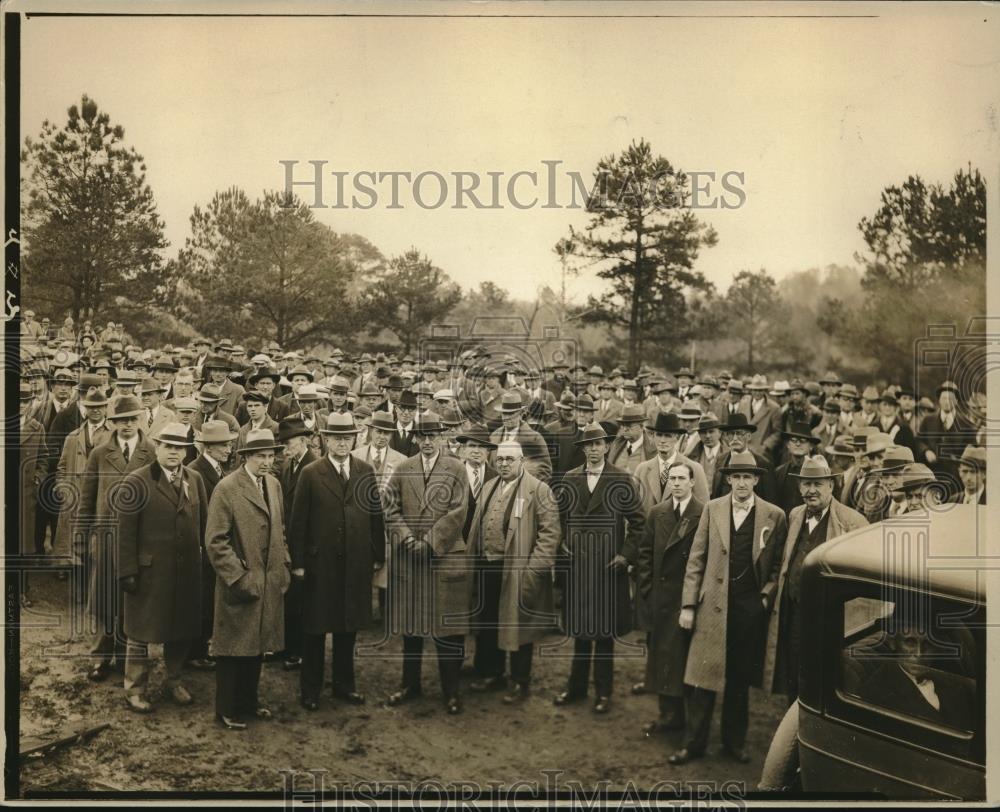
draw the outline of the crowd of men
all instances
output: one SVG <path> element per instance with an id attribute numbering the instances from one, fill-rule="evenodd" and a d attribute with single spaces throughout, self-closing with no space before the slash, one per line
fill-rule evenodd
<path id="1" fill-rule="evenodd" d="M 648 650 L 645 678 L 631 692 L 657 696 L 658 714 L 645 733 L 683 728 L 683 746 L 668 759 L 678 765 L 705 754 L 716 694 L 722 692 L 722 746 L 731 757 L 745 763 L 750 685 L 797 697 L 799 640 L 809 627 L 799 608 L 802 562 L 813 548 L 861 526 L 936 509 L 945 501 L 985 504 L 984 397 L 943 381 L 932 400 L 900 385 L 859 389 L 830 372 L 817 382 L 699 374 L 687 368 L 662 376 L 643 366 L 633 375 L 551 359 L 532 363 L 478 345 L 439 360 L 333 351 L 324 357 L 283 351 L 272 342 L 254 353 L 225 339 L 143 351 L 115 324 L 87 343 L 41 331 L 27 310 L 23 327 L 20 414 L 22 555 L 50 557 L 91 623 L 89 678 L 97 683 L 120 671 L 126 703 L 137 714 L 152 711 L 150 644 L 163 644 L 166 698 L 184 706 L 194 701 L 184 682 L 184 668 L 215 670 L 215 718 L 231 731 L 272 715 L 257 687 L 266 654 L 299 674 L 301 703 L 311 711 L 322 703 L 328 634 L 334 698 L 364 704 L 353 661 L 358 632 L 372 628 L 376 606 L 387 633 L 402 638 L 400 687 L 385 702 L 398 706 L 422 694 L 422 649 L 430 638 L 438 661 L 441 694 L 448 714 L 462 713 L 461 676 L 468 638 L 475 639 L 472 691 L 501 693 L 503 703 L 518 705 L 527 699 L 537 641 L 559 630 L 573 650 L 566 686 L 552 701 L 561 706 L 583 701 L 594 687 L 593 712 L 607 713 L 613 700 L 615 641 L 634 630 L 645 632 Z M 32 605 L 27 580 L 21 602 Z"/>

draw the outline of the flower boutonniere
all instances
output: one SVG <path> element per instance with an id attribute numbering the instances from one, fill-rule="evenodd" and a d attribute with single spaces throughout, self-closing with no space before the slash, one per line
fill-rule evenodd
<path id="1" fill-rule="evenodd" d="M 765 547 L 767 543 L 767 539 L 771 532 L 771 526 L 767 526 L 762 529 L 760 536 L 759 543 L 759 547 L 762 552 Z"/>
<path id="2" fill-rule="evenodd" d="M 182 481 L 182 487 L 185 499 L 190 501 L 189 484 L 187 478 Z"/>

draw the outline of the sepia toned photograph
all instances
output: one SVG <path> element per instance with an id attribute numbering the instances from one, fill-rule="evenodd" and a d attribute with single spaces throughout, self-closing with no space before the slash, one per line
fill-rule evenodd
<path id="1" fill-rule="evenodd" d="M 986 614 L 998 556 L 987 473 L 1000 331 L 994 257 L 1000 137 L 1000 21 L 994 4 L 861 2 L 511 2 L 93 3 L 16 0 L 2 4 L 4 167 L 5 802 L 212 804 L 622 808 L 995 802 L 1000 795 L 990 750 L 995 638 Z"/>

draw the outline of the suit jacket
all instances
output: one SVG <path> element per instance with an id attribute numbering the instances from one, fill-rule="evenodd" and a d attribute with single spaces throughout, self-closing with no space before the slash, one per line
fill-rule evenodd
<path id="1" fill-rule="evenodd" d="M 524 457 L 524 468 L 535 477 L 543 481 L 548 481 L 552 473 L 552 465 L 546 445 L 540 434 L 522 423 L 516 430 L 516 440 L 521 446 Z M 505 435 L 505 429 L 501 427 L 493 432 L 490 438 L 492 442 L 499 444 Z M 495 466 L 496 452 L 494 449 L 490 454 L 490 462 Z"/>
<path id="2" fill-rule="evenodd" d="M 293 473 L 291 462 L 287 457 L 278 478 L 282 489 L 284 513 L 286 520 L 286 532 L 292 520 L 292 509 L 294 502 L 296 488 L 303 470 L 306 466 L 320 458 L 312 449 L 308 448 Z"/>
<path id="3" fill-rule="evenodd" d="M 122 484 L 122 491 L 146 494 L 138 509 L 120 511 L 117 536 L 118 578 L 134 577 L 138 580 L 135 592 L 124 594 L 124 631 L 130 640 L 154 643 L 196 639 L 201 633 L 201 551 L 208 506 L 206 490 L 197 472 L 180 468 L 180 493 L 170 482 L 157 461 L 126 476 Z"/>
<path id="4" fill-rule="evenodd" d="M 612 398 L 608 400 L 606 405 L 599 399 L 594 403 L 597 408 L 595 419 L 597 422 L 604 421 L 618 421 L 622 416 L 624 405 L 621 401 L 616 398 Z"/>
<path id="5" fill-rule="evenodd" d="M 472 490 L 472 483 L 469 481 L 468 490 L 468 505 L 465 522 L 463 526 L 463 537 L 468 540 L 473 518 L 477 509 L 479 500 Z M 480 495 L 487 491 L 486 485 L 498 477 L 497 471 L 488 462 L 484 464 L 483 480 L 480 486 Z M 468 481 L 467 469 L 463 460 L 463 469 L 466 473 Z"/>
<path id="6" fill-rule="evenodd" d="M 755 492 L 758 496 L 772 504 L 776 502 L 774 479 L 774 469 L 770 461 L 753 451 L 757 466 L 764 469 L 765 473 L 760 476 Z M 711 491 L 713 499 L 727 495 L 732 490 L 720 470 L 729 464 L 732 453 L 731 449 L 716 465 Z"/>
<path id="7" fill-rule="evenodd" d="M 498 618 L 498 645 L 501 650 L 515 652 L 522 645 L 540 640 L 555 624 L 557 619 L 554 612 L 552 573 L 561 532 L 560 521 L 555 499 L 550 487 L 525 470 L 511 493 L 501 497 L 497 490 L 505 484 L 495 475 L 484 485 L 471 522 L 468 537 L 468 554 L 471 560 L 482 554 L 483 546 L 481 531 L 484 508 L 494 498 L 507 498 L 505 546 Z M 482 607 L 480 579 L 474 578 L 472 584 L 470 607 Z"/>
<path id="8" fill-rule="evenodd" d="M 683 697 L 683 680 L 688 648 L 688 632 L 679 627 L 678 620 L 682 605 L 682 592 L 689 553 L 704 505 L 692 496 L 678 522 L 675 517 L 672 498 L 664 500 L 650 511 L 640 543 L 636 571 L 637 599 L 642 601 L 651 633 L 647 657 L 646 674 L 647 690 L 653 693 Z"/>
<path id="9" fill-rule="evenodd" d="M 357 632 L 371 624 L 372 582 L 375 562 L 384 562 L 385 542 L 382 507 L 379 498 L 375 470 L 366 462 L 352 457 L 349 464 L 349 479 L 345 482 L 327 455 L 302 468 L 295 485 L 294 506 L 289 515 L 288 534 L 292 569 L 304 568 L 302 629 L 309 634 Z"/>
<path id="10" fill-rule="evenodd" d="M 781 555 L 779 576 L 772 606 L 773 610 L 769 618 L 762 685 L 770 692 L 784 692 L 783 668 L 785 656 L 782 650 L 785 640 L 779 640 L 781 603 L 788 570 L 803 524 L 806 520 L 806 507 L 800 504 L 789 512 L 787 538 Z M 857 529 L 868 525 L 867 520 L 859 513 L 833 499 L 830 506 L 824 543 Z"/>
<path id="11" fill-rule="evenodd" d="M 730 404 L 719 399 L 712 404 L 712 414 L 718 419 L 720 423 L 724 424 L 728 421 L 730 412 L 729 408 Z M 737 414 L 742 412 L 742 403 L 738 401 L 735 405 Z"/>
<path id="12" fill-rule="evenodd" d="M 139 416 L 140 426 L 146 433 L 150 439 L 155 439 L 163 427 L 172 422 L 176 422 L 177 418 L 176 413 L 172 411 L 161 403 L 158 408 L 152 424 L 148 424 L 148 414 L 144 413 Z"/>
<path id="13" fill-rule="evenodd" d="M 215 467 L 201 454 L 193 462 L 189 463 L 187 467 L 199 474 L 205 487 L 208 500 L 210 500 L 216 486 L 221 480 L 226 473 L 224 469 L 222 476 L 216 473 Z"/>
<path id="14" fill-rule="evenodd" d="M 716 481 L 716 475 L 719 468 L 727 458 L 729 453 L 729 446 L 724 441 L 720 440 L 716 454 L 711 461 L 708 458 L 706 448 L 703 444 L 699 444 L 694 455 L 689 458 L 698 463 L 703 467 L 708 485 L 709 493 L 712 494 Z"/>
<path id="15" fill-rule="evenodd" d="M 384 491 L 389 479 L 398 466 L 408 458 L 390 447 L 384 448 L 381 466 L 375 469 L 376 480 L 378 484 L 380 498 Z M 352 450 L 351 455 L 356 459 L 366 462 L 374 467 L 374 462 L 370 459 L 371 445 L 366 443 Z M 384 590 L 388 585 L 388 566 L 382 566 L 375 574 L 372 582 L 374 586 Z M 386 536 L 385 549 L 383 560 L 388 561 L 389 555 L 388 540 Z"/>
<path id="16" fill-rule="evenodd" d="M 43 479 L 48 471 L 46 452 L 45 430 L 38 421 L 28 417 L 18 436 L 19 467 L 18 474 L 20 489 L 20 555 L 30 555 L 34 553 L 35 514 L 38 502 L 38 492 Z"/>
<path id="17" fill-rule="evenodd" d="M 280 422 L 285 417 L 292 411 L 292 406 L 281 399 L 272 396 L 267 405 L 266 412 L 269 417 L 276 422 Z M 235 416 L 239 424 L 242 425 L 248 422 L 250 418 L 247 412 L 245 403 L 241 402 L 236 412 Z"/>
<path id="18" fill-rule="evenodd" d="M 429 477 L 424 477 L 422 455 L 411 457 L 399 464 L 387 483 L 383 496 L 386 530 L 388 534 L 391 556 L 389 563 L 389 600 L 405 601 L 400 611 L 390 612 L 390 633 L 427 637 L 468 634 L 468 607 L 471 572 L 466 561 L 466 546 L 462 533 L 466 515 L 468 488 L 462 461 L 441 452 Z M 403 543 L 411 537 L 424 541 L 419 550 L 411 550 Z"/>
<path id="19" fill-rule="evenodd" d="M 769 398 L 765 398 L 763 404 L 757 414 L 752 414 L 752 399 L 747 400 L 741 404 L 741 411 L 756 427 L 750 440 L 750 449 L 755 453 L 773 461 L 774 451 L 780 441 L 781 409 L 779 405 Z"/>
<path id="20" fill-rule="evenodd" d="M 420 453 L 412 427 L 405 439 L 400 436 L 399 431 L 400 427 L 397 422 L 396 429 L 390 439 L 389 447 L 408 458 Z"/>
<path id="21" fill-rule="evenodd" d="M 659 460 L 658 456 L 637 466 L 635 475 L 638 485 L 644 513 L 647 517 L 651 509 L 669 495 L 669 491 L 665 491 L 660 485 L 660 471 Z M 708 482 L 701 464 L 679 454 L 675 455 L 674 462 L 687 463 L 694 471 L 694 480 L 693 494 L 695 498 L 704 503 L 709 500 L 709 491 Z"/>
<path id="22" fill-rule="evenodd" d="M 644 431 L 641 440 L 641 445 L 637 453 L 629 457 L 628 452 L 629 443 L 623 435 L 618 435 L 611 443 L 607 457 L 607 461 L 613 465 L 628 471 L 634 476 L 639 465 L 657 456 L 657 452 L 655 442 L 650 434 Z"/>
<path id="23" fill-rule="evenodd" d="M 726 637 L 729 584 L 729 558 L 732 494 L 710 501 L 702 513 L 688 559 L 682 595 L 682 606 L 695 609 L 695 618 L 684 678 L 685 684 L 717 692 L 724 688 L 726 668 Z M 768 612 L 773 606 L 787 530 L 786 517 L 779 507 L 755 496 L 752 561 L 761 595 Z"/>

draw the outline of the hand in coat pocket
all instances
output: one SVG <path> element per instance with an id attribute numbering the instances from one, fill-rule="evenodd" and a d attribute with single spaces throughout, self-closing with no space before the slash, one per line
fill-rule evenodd
<path id="1" fill-rule="evenodd" d="M 228 588 L 227 593 L 227 603 L 249 603 L 260 599 L 260 595 L 252 576 L 252 572 L 248 571 Z"/>

